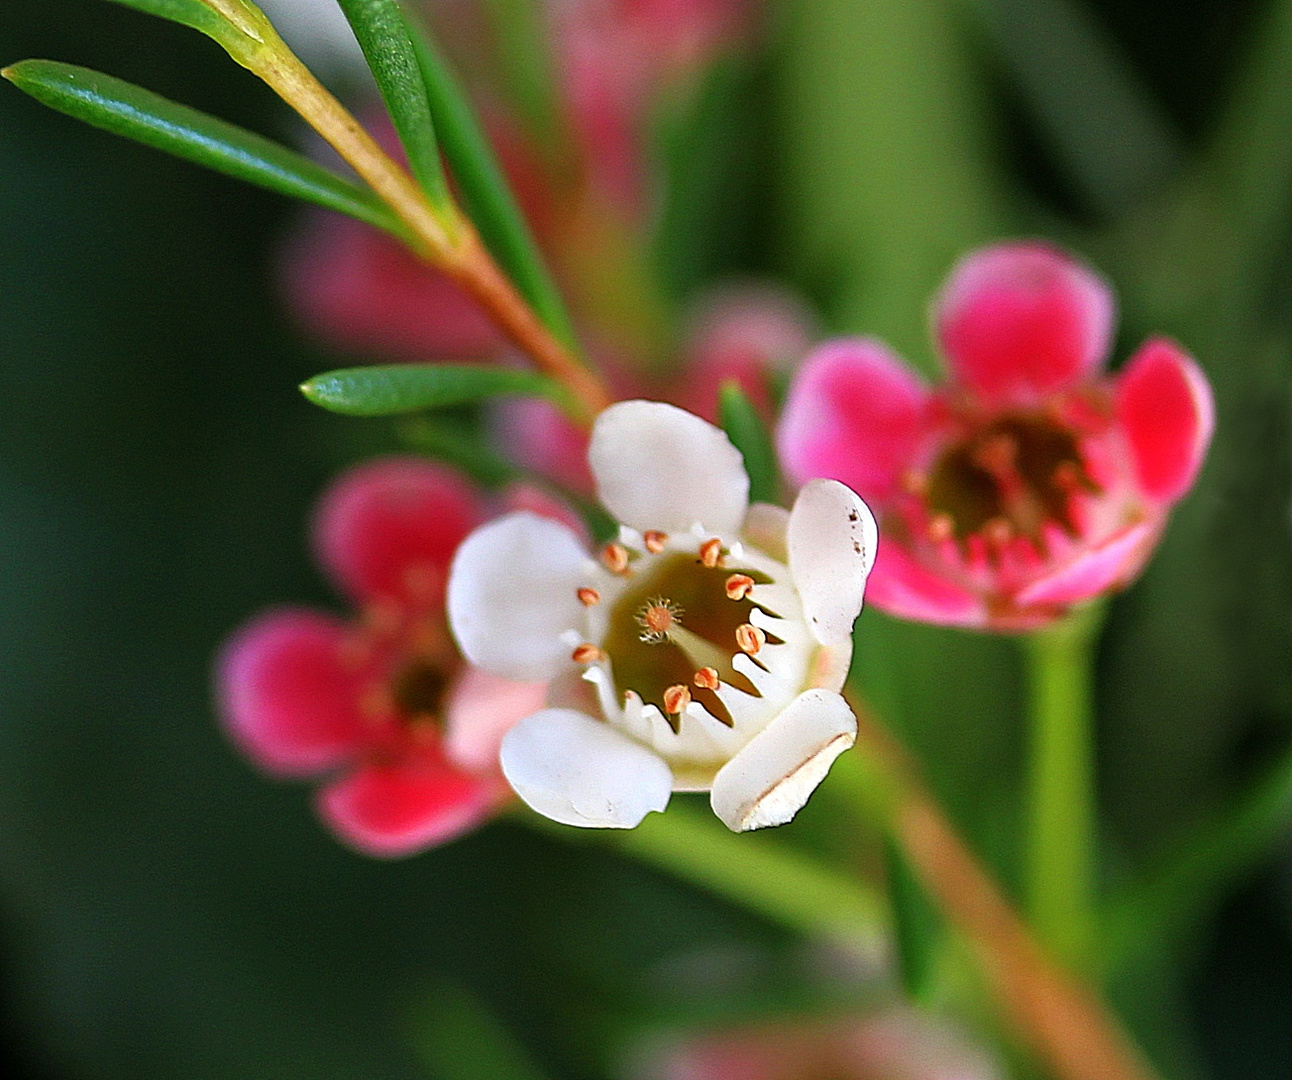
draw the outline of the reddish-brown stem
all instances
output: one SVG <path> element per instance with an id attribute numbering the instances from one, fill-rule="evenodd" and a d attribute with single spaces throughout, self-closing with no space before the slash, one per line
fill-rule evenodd
<path id="1" fill-rule="evenodd" d="M 386 203 L 407 227 L 416 253 L 460 282 L 481 304 L 518 348 L 525 352 L 542 371 L 564 385 L 579 408 L 578 419 L 586 425 L 612 400 L 600 379 L 551 334 L 493 260 L 469 220 L 454 206 L 432 208 L 408 172 L 387 155 L 346 109 L 285 46 L 267 24 L 261 30 L 268 40 L 263 47 L 239 59 L 254 71 L 324 137 Z"/>
<path id="2" fill-rule="evenodd" d="M 1062 1080 L 1158 1080 L 1111 1012 L 1092 991 L 1059 969 L 1046 957 L 1000 890 L 917 777 L 902 748 L 860 708 L 858 748 L 878 763 L 891 783 L 889 809 L 891 829 L 911 865 L 947 917 L 970 944 L 1010 1018 L 1034 1050 Z"/>
<path id="3" fill-rule="evenodd" d="M 612 400 L 600 379 L 552 335 L 490 256 L 473 227 L 465 222 L 462 234 L 455 244 L 451 262 L 444 267 L 492 316 L 511 341 L 529 356 L 541 370 L 564 385 L 580 405 L 584 422 L 588 423 Z"/>

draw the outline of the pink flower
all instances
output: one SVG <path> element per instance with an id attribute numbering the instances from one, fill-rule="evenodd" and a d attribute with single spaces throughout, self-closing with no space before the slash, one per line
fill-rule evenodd
<path id="1" fill-rule="evenodd" d="M 899 616 L 934 623 L 1019 631 L 1046 624 L 1076 604 L 1127 584 L 1143 566 L 1162 531 L 1169 508 L 1191 488 L 1215 425 L 1211 389 L 1197 365 L 1176 343 L 1160 338 L 1146 342 L 1115 377 L 1100 371 L 1112 337 L 1114 302 L 1109 286 L 1090 269 L 1042 243 L 1000 244 L 970 253 L 953 271 L 934 308 L 935 332 L 950 371 L 946 383 L 931 389 L 876 340 L 829 341 L 808 357 L 791 388 L 777 438 L 785 470 L 798 483 L 817 476 L 842 480 L 869 501 L 880 517 L 882 541 L 868 596 L 876 606 Z"/>
<path id="2" fill-rule="evenodd" d="M 460 541 L 485 517 L 481 499 L 460 476 L 417 458 L 389 458 L 359 466 L 340 478 L 323 496 L 314 521 L 313 538 L 319 563 L 361 613 L 353 622 L 306 608 L 274 608 L 253 618 L 227 641 L 217 662 L 216 687 L 220 716 L 231 737 L 258 766 L 279 777 L 324 777 L 317 799 L 318 813 L 339 838 L 360 851 L 373 856 L 402 856 L 451 839 L 483 822 L 510 797 L 498 768 L 498 744 L 510 724 L 542 706 L 544 686 L 499 679 L 464 664 L 448 633 L 443 604 L 448 565 Z"/>
<path id="3" fill-rule="evenodd" d="M 1000 1080 L 1001 1071 L 980 1049 L 967 1043 L 958 1032 L 915 1011 L 894 1009 L 881 1014 L 848 1020 L 770 1024 L 708 1035 L 668 1048 L 653 1056 L 638 1073 L 639 1080 L 815 1080 L 826 1077 L 842 1080 Z"/>

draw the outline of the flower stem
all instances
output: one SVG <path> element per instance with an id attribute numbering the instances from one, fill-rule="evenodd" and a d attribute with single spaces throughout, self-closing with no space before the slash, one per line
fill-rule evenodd
<path id="1" fill-rule="evenodd" d="M 665 814 L 653 814 L 632 830 L 582 829 L 556 824 L 536 814 L 525 812 L 517 820 L 568 842 L 598 843 L 687 881 L 798 933 L 825 938 L 869 954 L 887 950 L 889 913 L 882 897 L 850 875 L 837 872 L 770 835 L 735 835 L 722 826 L 708 809 L 689 805 L 684 799 L 675 796 Z"/>
<path id="2" fill-rule="evenodd" d="M 858 801 L 864 814 L 882 813 L 882 819 L 916 875 L 969 945 L 1018 1031 L 1061 1080 L 1153 1080 L 1154 1073 L 1101 1000 L 1047 957 L 917 776 L 903 749 L 864 709 L 855 707 L 859 726 L 857 747 L 867 773 L 877 781 Z"/>
<path id="3" fill-rule="evenodd" d="M 458 281 L 486 309 L 500 329 L 547 374 L 565 385 L 579 405 L 579 420 L 587 423 L 612 400 L 601 380 L 549 331 L 492 258 L 471 222 L 453 202 L 444 208 L 433 207 L 410 174 L 381 149 L 374 139 L 267 26 L 260 31 L 259 46 L 234 56 L 264 81 L 324 138 L 389 207 L 412 234 L 414 252 Z"/>
<path id="4" fill-rule="evenodd" d="M 1030 701 L 1031 712 L 1027 816 L 1026 897 L 1030 922 L 1041 943 L 1059 963 L 1085 973 L 1095 936 L 1095 861 L 1097 821 L 1094 790 L 1092 680 L 1093 650 L 1103 618 L 1103 607 L 1098 605 L 1076 612 L 1054 626 L 1032 634 L 1025 640 L 1031 676 Z"/>

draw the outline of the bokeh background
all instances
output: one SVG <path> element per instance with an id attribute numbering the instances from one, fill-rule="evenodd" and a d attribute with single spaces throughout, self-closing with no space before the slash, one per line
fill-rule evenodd
<path id="1" fill-rule="evenodd" d="M 339 359 L 292 324 L 275 281 L 277 260 L 301 213 L 285 201 L 84 127 L 0 85 L 0 1022 L 0 1059 L 30 1080 L 223 1080 L 275 1076 L 345 1080 L 623 1077 L 659 1038 L 724 1022 L 865 1004 L 867 971 L 715 895 L 634 861 L 612 846 L 502 821 L 422 857 L 381 864 L 343 850 L 313 820 L 307 787 L 263 781 L 222 738 L 210 704 L 210 656 L 231 628 L 271 601 L 335 604 L 307 557 L 304 523 L 320 487 L 345 463 L 399 446 L 391 425 L 328 416 L 306 404 L 295 386 Z M 1099 660 L 1100 780 L 1108 884 L 1113 887 L 1283 758 L 1292 735 L 1292 8 L 1281 0 L 782 0 L 758 46 L 726 66 L 700 96 L 671 165 L 680 182 L 661 220 L 657 257 L 679 300 L 731 273 L 774 276 L 808 296 L 830 332 L 876 332 L 927 365 L 926 299 L 960 252 L 989 238 L 1038 233 L 1075 247 L 1110 275 L 1125 305 L 1118 358 L 1150 329 L 1173 333 L 1195 350 L 1218 391 L 1220 425 L 1210 463 L 1145 579 L 1115 601 Z M 1263 833 L 1204 884 L 1180 931 L 1150 944 L 1112 993 L 1170 1078 L 1258 1080 L 1292 1075 L 1292 850 L 1286 829 Z M 1013 642 L 897 624 L 868 611 L 859 625 L 861 687 L 919 756 L 936 791 L 1001 878 L 1012 885 L 1018 829 L 1022 672 Z M 287 110 L 204 37 L 97 0 L 5 0 L 0 6 L 0 62 L 43 56 L 96 67 L 270 135 L 297 137 Z M 778 842 L 846 859 L 827 785 Z"/>

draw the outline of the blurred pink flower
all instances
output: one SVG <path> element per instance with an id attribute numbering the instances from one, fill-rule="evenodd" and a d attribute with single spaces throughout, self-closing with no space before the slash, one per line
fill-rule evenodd
<path id="1" fill-rule="evenodd" d="M 498 767 L 498 745 L 508 726 L 542 706 L 544 686 L 499 679 L 462 662 L 449 635 L 443 607 L 448 566 L 460 541 L 485 518 L 482 500 L 464 479 L 444 468 L 417 458 L 388 458 L 361 465 L 344 475 L 323 495 L 314 520 L 313 537 L 318 561 L 361 613 L 353 622 L 307 608 L 273 608 L 253 618 L 226 642 L 216 666 L 218 712 L 231 737 L 259 767 L 281 777 L 324 777 L 316 802 L 319 815 L 344 842 L 371 856 L 402 856 L 451 839 L 488 819 L 511 795 Z"/>
<path id="2" fill-rule="evenodd" d="M 661 99 L 723 51 L 738 45 L 749 36 L 757 5 L 750 0 L 567 0 L 549 5 L 552 28 L 552 45 L 568 115 L 588 185 L 633 216 L 643 211 L 652 177 L 647 148 L 650 121 Z"/>
<path id="3" fill-rule="evenodd" d="M 944 385 L 931 389 L 879 342 L 868 339 L 828 341 L 807 359 L 791 387 L 777 437 L 786 473 L 798 483 L 821 475 L 846 482 L 878 510 L 883 540 L 868 594 L 876 606 L 903 618 L 1004 631 L 1042 626 L 1076 604 L 1127 584 L 1142 567 L 1162 532 L 1168 511 L 1191 487 L 1207 449 L 1214 423 L 1212 392 L 1201 370 L 1179 346 L 1163 338 L 1147 341 L 1115 377 L 1100 371 L 1111 341 L 1115 301 L 1106 283 L 1087 267 L 1041 243 L 1000 244 L 973 252 L 956 265 L 934 308 L 935 331 L 950 372 Z"/>
<path id="4" fill-rule="evenodd" d="M 1000 1080 L 1001 1072 L 984 1053 L 946 1025 L 911 1010 L 894 1010 L 868 1017 L 837 1021 L 770 1024 L 703 1036 L 668 1049 L 654 1056 L 638 1074 L 637 1080 L 823 1080 L 828 1077 L 832 1080 Z"/>

